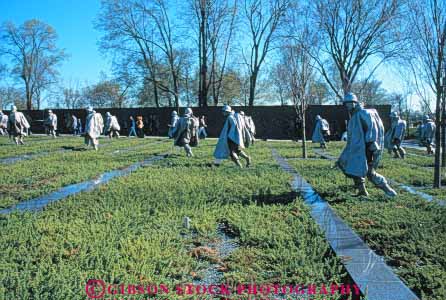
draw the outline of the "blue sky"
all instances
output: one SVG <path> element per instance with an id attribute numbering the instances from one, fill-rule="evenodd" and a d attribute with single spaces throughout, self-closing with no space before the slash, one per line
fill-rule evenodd
<path id="1" fill-rule="evenodd" d="M 0 0 L 0 23 L 7 21 L 13 21 L 16 25 L 22 23 L 26 20 L 34 18 L 42 21 L 50 25 L 55 29 L 59 36 L 58 47 L 64 48 L 70 56 L 63 64 L 60 70 L 62 77 L 65 82 L 80 80 L 81 85 L 85 82 L 94 83 L 98 81 L 100 77 L 100 72 L 110 73 L 110 63 L 98 50 L 97 43 L 100 33 L 94 29 L 93 22 L 99 11 L 100 7 L 100 0 L 24 0 L 20 1 L 16 0 Z"/>

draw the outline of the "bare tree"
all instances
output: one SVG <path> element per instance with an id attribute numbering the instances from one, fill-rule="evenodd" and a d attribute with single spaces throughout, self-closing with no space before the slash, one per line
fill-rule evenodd
<path id="1" fill-rule="evenodd" d="M 197 22 L 198 31 L 197 33 L 198 37 L 197 41 L 198 45 L 199 73 L 198 88 L 198 103 L 200 107 L 204 107 L 208 106 L 208 86 L 209 86 L 207 78 L 209 50 L 209 37 L 208 39 L 209 31 L 209 26 L 208 21 L 210 13 L 210 8 L 214 0 L 191 0 L 191 7 Z"/>
<path id="2" fill-rule="evenodd" d="M 52 55 L 45 57 L 38 57 L 38 61 L 37 61 L 32 73 L 32 77 L 35 84 L 34 94 L 36 103 L 37 109 L 40 110 L 41 104 L 44 100 L 51 96 L 52 93 L 50 89 L 58 82 L 59 73 L 53 66 L 58 64 L 59 57 Z"/>
<path id="3" fill-rule="evenodd" d="M 218 104 L 223 82 L 223 78 L 227 64 L 236 25 L 237 9 L 237 4 L 238 0 L 190 0 L 190 8 L 194 16 L 196 21 L 195 25 L 197 30 L 195 33 L 197 35 L 198 55 L 198 67 L 199 71 L 198 84 L 198 90 L 199 106 L 208 106 L 209 97 L 212 96 L 214 106 Z"/>
<path id="4" fill-rule="evenodd" d="M 281 48 L 282 54 L 282 62 L 285 67 L 286 81 L 289 85 L 289 89 L 294 106 L 296 111 L 297 119 L 300 123 L 300 127 L 302 140 L 302 157 L 307 158 L 306 137 L 306 130 L 305 113 L 310 100 L 311 86 L 314 79 L 314 73 L 313 60 L 310 55 L 309 49 L 316 46 L 316 36 L 310 23 L 308 11 L 305 6 L 300 8 L 293 2 L 287 14 L 288 32 Z"/>
<path id="5" fill-rule="evenodd" d="M 306 136 L 306 125 L 305 114 L 308 106 L 315 98 L 311 96 L 312 87 L 316 81 L 314 71 L 314 61 L 310 54 L 313 48 L 318 46 L 316 33 L 311 23 L 308 5 L 298 6 L 298 2 L 289 2 L 289 8 L 286 12 L 285 18 L 288 26 L 281 32 L 284 38 L 281 46 L 282 60 L 286 75 L 284 80 L 289 84 L 289 88 L 291 99 L 296 111 L 296 119 L 300 124 L 300 132 L 302 140 L 302 157 L 307 159 Z"/>
<path id="6" fill-rule="evenodd" d="M 113 81 L 104 79 L 96 84 L 90 86 L 86 86 L 83 90 L 83 97 L 86 104 L 91 105 L 94 107 L 101 107 L 105 108 L 114 107 L 120 107 L 119 103 L 123 102 L 122 96 L 122 92 L 121 88 L 119 84 Z"/>
<path id="7" fill-rule="evenodd" d="M 153 11 L 153 2 L 142 0 L 129 1 L 123 0 L 106 0 L 102 2 L 101 10 L 96 23 L 96 28 L 104 32 L 100 42 L 100 48 L 105 50 L 113 55 L 115 68 L 119 68 L 129 63 L 139 68 L 139 75 L 145 88 L 147 83 L 151 83 L 154 100 L 156 107 L 160 107 L 160 91 L 171 92 L 172 90 L 166 83 L 167 81 L 160 77 L 162 72 L 159 67 L 162 66 L 161 55 L 166 54 L 158 51 L 162 46 L 157 43 L 157 38 L 165 33 L 160 33 L 159 28 L 153 18 L 155 14 L 158 16 L 158 12 Z M 163 15 L 163 7 L 160 7 L 161 13 Z M 168 49 L 168 53 L 173 53 Z"/>
<path id="8" fill-rule="evenodd" d="M 0 61 L 0 83 L 7 72 L 7 68 L 5 64 L 2 64 Z M 0 59 L 2 54 L 0 51 Z"/>
<path id="9" fill-rule="evenodd" d="M 243 58 L 245 63 L 249 70 L 250 76 L 249 101 L 249 106 L 254 106 L 256 86 L 258 80 L 260 69 L 265 60 L 266 57 L 273 47 L 274 36 L 289 5 L 289 0 L 272 0 L 265 4 L 266 1 L 258 0 L 244 0 L 244 12 L 249 30 L 250 42 L 250 47 L 248 53 L 243 53 Z"/>
<path id="10" fill-rule="evenodd" d="M 398 112 L 400 116 L 403 116 L 404 113 L 407 109 L 407 95 L 406 95 L 399 93 L 394 93 L 390 95 L 389 96 L 388 102 L 392 105 L 393 110 Z"/>
<path id="11" fill-rule="evenodd" d="M 417 73 L 413 74 L 430 87 L 436 98 L 436 102 L 435 119 L 437 128 L 435 136 L 436 149 L 435 156 L 434 184 L 434 188 L 438 188 L 441 186 L 440 157 L 441 150 L 440 146 L 441 132 L 445 130 L 444 122 L 446 122 L 445 113 L 445 102 L 441 100 L 442 92 L 442 73 L 445 68 L 446 52 L 446 4 L 444 1 L 430 0 L 422 1 L 411 1 L 410 28 L 412 28 L 413 39 L 411 40 L 415 64 L 423 67 L 417 70 L 421 73 Z M 445 148 L 442 153 L 446 153 Z M 446 160 L 446 155 L 443 159 Z"/>
<path id="12" fill-rule="evenodd" d="M 180 52 L 174 45 L 176 37 L 174 34 L 172 20 L 170 19 L 167 4 L 165 0 L 152 0 L 150 1 L 143 1 L 137 2 L 136 8 L 137 7 L 141 8 L 142 13 L 150 16 L 155 25 L 155 38 L 149 39 L 144 38 L 146 42 L 153 44 L 162 53 L 165 58 L 169 68 L 170 78 L 170 84 L 161 86 L 164 92 L 168 93 L 174 97 L 175 107 L 179 108 L 179 92 L 181 64 L 182 64 Z"/>
<path id="13" fill-rule="evenodd" d="M 79 108 L 85 105 L 81 86 L 79 80 L 74 80 L 70 79 L 66 85 L 60 85 L 58 89 L 58 94 L 55 98 L 52 104 L 50 100 L 50 103 L 54 107 L 61 107 L 70 109 L 74 109 Z"/>
<path id="14" fill-rule="evenodd" d="M 289 83 L 288 85 L 287 78 L 287 71 L 286 64 L 283 63 L 283 61 L 279 61 L 271 70 L 270 79 L 273 84 L 275 88 L 275 90 L 279 97 L 282 106 L 286 104 L 290 98 Z"/>
<path id="15" fill-rule="evenodd" d="M 351 90 L 357 93 L 362 101 L 367 105 L 381 105 L 389 103 L 389 100 L 387 92 L 384 88 L 381 87 L 382 83 L 381 81 L 374 79 L 369 80 L 365 79 L 363 80 L 359 80 L 355 82 L 351 85 Z"/>
<path id="16" fill-rule="evenodd" d="M 3 87 L 0 87 L 0 109 L 9 109 L 12 104 L 16 105 L 19 109 L 23 109 L 26 108 L 26 99 L 25 94 L 23 89 L 19 89 L 11 86 L 7 86 Z"/>
<path id="17" fill-rule="evenodd" d="M 27 109 L 33 109 L 33 97 L 41 95 L 42 91 L 55 82 L 57 74 L 57 67 L 66 57 L 64 51 L 56 48 L 57 35 L 54 29 L 49 25 L 41 21 L 33 19 L 25 22 L 21 26 L 17 27 L 11 22 L 6 22 L 3 26 L 1 34 L 1 39 L 4 44 L 0 51 L 12 58 L 13 67 L 12 72 L 21 79 L 23 80 L 25 87 Z"/>
<path id="18" fill-rule="evenodd" d="M 310 99 L 309 99 L 311 104 L 314 104 L 321 105 L 327 101 L 329 93 L 329 88 L 323 79 L 316 79 L 316 78 L 312 80 L 312 83 L 310 87 Z"/>
<path id="19" fill-rule="evenodd" d="M 310 63 L 310 58 L 302 45 L 296 44 L 298 45 L 290 45 L 285 48 L 286 50 L 285 56 L 288 69 L 290 87 L 292 99 L 298 118 L 301 123 L 302 151 L 302 157 L 307 159 L 306 140 L 306 131 L 305 114 L 308 103 L 308 95 L 307 93 L 312 75 L 312 67 Z"/>
<path id="20" fill-rule="evenodd" d="M 402 27 L 400 23 L 402 18 L 403 1 L 399 0 L 316 0 L 313 4 L 314 19 L 320 33 L 319 40 L 323 42 L 321 48 L 311 53 L 313 58 L 317 63 L 317 68 L 340 100 L 343 96 L 337 88 L 329 74 L 326 66 L 330 65 L 329 60 L 334 63 L 342 83 L 342 91 L 346 93 L 351 91 L 352 84 L 357 79 L 359 70 L 373 57 L 377 59 L 377 63 L 372 66 L 369 76 L 372 76 L 376 69 L 385 61 L 397 55 L 401 50 L 401 45 L 405 41 Z"/>
<path id="21" fill-rule="evenodd" d="M 211 57 L 211 66 L 209 83 L 211 87 L 214 106 L 218 105 L 223 83 L 224 82 L 223 78 L 225 75 L 226 67 L 231 43 L 234 33 L 236 16 L 238 11 L 237 8 L 237 1 L 235 0 L 233 4 L 228 1 L 215 2 L 215 4 L 211 10 L 209 24 L 209 34 Z"/>

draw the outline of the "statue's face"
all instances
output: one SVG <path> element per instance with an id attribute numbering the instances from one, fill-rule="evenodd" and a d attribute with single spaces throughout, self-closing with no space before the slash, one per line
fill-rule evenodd
<path id="1" fill-rule="evenodd" d="M 346 108 L 347 108 L 349 112 L 351 112 L 355 109 L 356 105 L 356 103 L 354 102 L 348 102 L 344 103 L 344 104 Z"/>

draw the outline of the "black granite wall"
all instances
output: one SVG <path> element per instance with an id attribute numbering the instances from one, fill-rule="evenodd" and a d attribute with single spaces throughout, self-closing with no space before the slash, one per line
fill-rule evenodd
<path id="1" fill-rule="evenodd" d="M 245 114 L 251 116 L 256 124 L 257 138 L 283 139 L 293 139 L 300 138 L 299 129 L 300 125 L 297 118 L 295 110 L 293 106 L 256 106 L 254 107 L 232 107 L 237 111 L 243 110 Z M 102 113 L 105 120 L 105 113 L 108 111 L 117 117 L 121 126 L 121 133 L 126 135 L 129 125 L 129 116 L 143 116 L 145 125 L 144 129 L 147 135 L 166 136 L 172 108 L 112 108 L 110 109 L 96 109 L 96 111 Z M 341 105 L 310 105 L 306 112 L 306 138 L 310 140 L 315 120 L 317 114 L 328 120 L 333 138 L 339 137 L 346 128 L 346 121 L 349 119 L 347 110 Z M 195 116 L 206 115 L 208 127 L 208 134 L 212 137 L 217 137 L 223 125 L 224 118 L 221 112 L 221 107 L 215 107 L 199 108 L 192 108 Z M 84 126 L 85 124 L 86 111 L 79 109 L 72 110 L 68 109 L 53 109 L 54 113 L 58 116 L 58 125 L 60 133 L 68 133 L 71 113 L 81 118 Z M 47 111 L 39 110 L 22 111 L 31 122 L 32 127 L 31 130 L 35 133 L 40 133 L 44 131 L 43 122 L 47 115 Z M 391 109 L 391 105 L 381 105 L 375 107 L 381 117 L 386 128 L 388 128 L 390 121 L 389 116 Z M 180 115 L 183 113 L 185 108 L 180 108 Z"/>

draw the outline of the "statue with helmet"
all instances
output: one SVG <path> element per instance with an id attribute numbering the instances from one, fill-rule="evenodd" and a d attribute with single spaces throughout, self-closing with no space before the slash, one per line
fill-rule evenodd
<path id="1" fill-rule="evenodd" d="M 240 156 L 246 160 L 246 167 L 249 167 L 251 164 L 251 158 L 243 151 L 245 147 L 244 142 L 244 135 L 243 135 L 245 123 L 241 115 L 237 113 L 235 113 L 229 105 L 225 105 L 222 110 L 223 114 L 226 118 L 225 122 L 215 149 L 214 154 L 215 159 L 219 161 L 219 160 L 226 159 L 230 157 L 235 164 L 241 168 L 243 167 L 240 162 Z"/>
<path id="2" fill-rule="evenodd" d="M 174 131 L 174 146 L 184 147 L 187 157 L 193 157 L 192 148 L 198 146 L 198 142 L 199 138 L 198 139 L 199 120 L 194 116 L 191 108 L 186 108 L 184 115 L 180 118 L 176 124 Z"/>
<path id="3" fill-rule="evenodd" d="M 119 123 L 116 117 L 116 116 L 111 115 L 111 113 L 110 112 L 106 112 L 106 120 L 105 125 L 104 134 L 109 136 L 110 139 L 114 137 L 119 138 L 120 134 L 119 136 L 120 127 Z"/>
<path id="4" fill-rule="evenodd" d="M 423 124 L 421 125 L 420 136 L 420 140 L 421 144 L 427 148 L 427 154 L 434 154 L 434 149 L 433 151 L 435 135 L 436 127 L 435 122 L 427 115 L 423 117 Z"/>
<path id="5" fill-rule="evenodd" d="M 179 119 L 179 117 L 177 111 L 173 110 L 171 114 L 171 121 L 169 125 L 168 124 L 169 129 L 168 132 L 168 136 L 170 139 L 174 137 L 175 133 L 176 126 Z"/>
<path id="6" fill-rule="evenodd" d="M 2 110 L 0 110 L 0 135 L 7 135 L 8 133 L 7 129 L 8 125 L 8 119 L 9 119 L 8 115 L 4 114 Z"/>
<path id="7" fill-rule="evenodd" d="M 326 140 L 327 140 L 330 133 L 329 123 L 319 115 L 316 116 L 316 121 L 315 126 L 313 131 L 312 140 L 313 143 L 320 143 L 320 148 L 326 149 Z"/>
<path id="8" fill-rule="evenodd" d="M 245 115 L 244 111 L 242 111 L 241 110 L 239 114 L 244 122 L 244 128 L 243 132 L 244 138 L 244 144 L 247 149 L 250 145 L 254 145 L 255 141 L 255 125 L 251 116 Z"/>
<path id="9" fill-rule="evenodd" d="M 28 130 L 30 126 L 26 118 L 22 112 L 18 112 L 16 106 L 12 104 L 11 108 L 11 112 L 8 121 L 8 130 L 11 136 L 13 137 L 16 144 L 17 145 L 21 144 L 22 146 L 24 143 L 23 138 L 28 135 L 27 134 Z"/>
<path id="10" fill-rule="evenodd" d="M 57 117 L 55 113 L 51 110 L 48 110 L 48 116 L 46 120 L 45 121 L 45 125 L 47 129 L 47 134 L 53 136 L 51 137 L 56 138 L 57 124 Z"/>
<path id="11" fill-rule="evenodd" d="M 389 153 L 394 152 L 394 158 L 400 158 L 404 159 L 406 153 L 401 144 L 404 139 L 407 125 L 405 120 L 402 120 L 397 112 L 393 112 L 390 114 L 391 124 L 391 128 L 387 132 L 385 136 L 384 142 L 385 144 L 385 148 L 388 149 Z"/>
<path id="12" fill-rule="evenodd" d="M 352 178 L 359 192 L 354 196 L 369 196 L 365 184 L 365 176 L 377 187 L 384 191 L 387 196 L 392 197 L 398 195 L 389 185 L 385 177 L 377 173 L 376 170 L 380 162 L 384 146 L 384 126 L 376 110 L 374 109 L 364 109 L 357 99 L 356 95 L 352 93 L 347 93 L 344 98 L 343 103 L 349 111 L 350 119 L 347 129 L 347 142 L 336 164 L 343 172 L 347 177 Z"/>
<path id="13" fill-rule="evenodd" d="M 93 107 L 89 106 L 87 109 L 87 114 L 85 128 L 85 144 L 88 146 L 92 145 L 97 152 L 98 148 L 99 142 L 98 139 L 99 137 L 103 131 L 104 125 L 103 119 L 101 114 L 94 111 Z"/>

